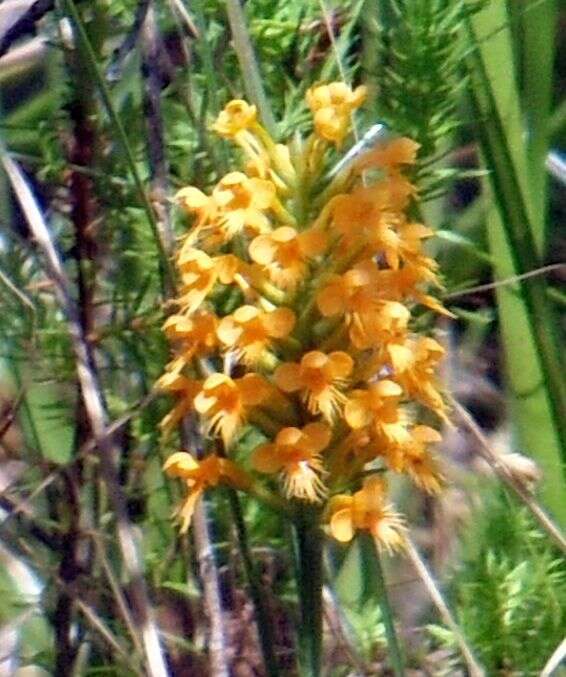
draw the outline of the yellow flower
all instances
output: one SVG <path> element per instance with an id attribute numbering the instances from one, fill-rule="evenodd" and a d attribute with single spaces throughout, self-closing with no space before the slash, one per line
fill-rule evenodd
<path id="1" fill-rule="evenodd" d="M 249 249 L 250 257 L 257 263 L 264 266 L 273 282 L 284 289 L 294 289 L 302 280 L 307 272 L 309 259 L 321 254 L 326 249 L 327 237 L 321 230 L 311 229 L 298 233 L 293 227 L 283 226 L 268 234 L 257 236 L 250 245 Z"/>
<path id="2" fill-rule="evenodd" d="M 341 391 L 345 386 L 354 366 L 352 358 L 346 352 L 336 351 L 328 354 L 318 351 L 310 351 L 303 356 L 300 363 L 285 363 L 279 366 L 275 372 L 274 379 L 277 386 L 287 393 L 301 391 L 304 400 L 310 413 L 314 414 L 321 413 L 327 421 L 332 422 L 336 415 L 341 413 L 342 406 L 346 398 Z"/>
<path id="3" fill-rule="evenodd" d="M 441 435 L 435 430 L 427 426 L 420 425 L 414 427 L 410 432 L 410 441 L 392 450 L 387 459 L 388 465 L 393 471 L 409 475 L 416 485 L 428 493 L 433 494 L 439 493 L 442 487 L 443 478 L 438 467 L 438 462 L 427 449 L 427 445 L 437 443 L 442 440 Z"/>
<path id="4" fill-rule="evenodd" d="M 308 89 L 306 96 L 306 100 L 313 114 L 316 134 L 327 141 L 332 142 L 339 146 L 349 131 L 351 113 L 362 105 L 367 95 L 366 87 L 361 86 L 353 90 L 343 82 L 335 82 L 328 85 L 323 85 Z"/>
<path id="5" fill-rule="evenodd" d="M 197 461 L 192 455 L 186 452 L 178 452 L 171 455 L 165 463 L 163 469 L 171 477 L 177 477 L 185 480 L 188 490 L 188 494 L 178 513 L 181 520 L 181 534 L 188 530 L 194 511 L 197 502 L 207 488 L 217 486 L 221 481 L 235 488 L 246 489 L 251 483 L 250 478 L 230 460 L 214 455 L 208 457 L 201 461 Z"/>
<path id="6" fill-rule="evenodd" d="M 226 375 L 219 373 L 214 373 L 207 378 L 202 385 L 202 389 L 194 399 L 194 408 L 204 418 L 207 432 L 220 435 L 226 447 L 230 445 L 236 433 L 243 423 L 250 408 L 257 406 L 267 399 L 273 390 L 268 382 L 256 373 L 249 373 L 241 378 L 233 379 Z"/>
<path id="7" fill-rule="evenodd" d="M 218 327 L 217 335 L 224 345 L 236 351 L 246 365 L 253 366 L 257 365 L 266 350 L 271 344 L 273 340 L 286 338 L 293 329 L 295 322 L 295 313 L 288 308 L 278 308 L 270 312 L 263 312 L 254 306 L 246 305 L 239 308 L 232 314 L 222 319 Z"/>
<path id="8" fill-rule="evenodd" d="M 202 311 L 190 317 L 179 315 L 171 315 L 163 325 L 163 329 L 168 339 L 173 342 L 180 342 L 182 346 L 182 356 L 185 362 L 189 361 L 195 356 L 204 356 L 213 352 L 218 344 L 216 333 L 218 320 L 215 314 L 207 311 Z"/>
<path id="9" fill-rule="evenodd" d="M 321 477 L 324 473 L 323 465 L 320 454 L 329 444 L 331 437 L 330 427 L 323 423 L 316 422 L 308 424 L 301 430 L 294 427 L 283 428 L 277 435 L 274 442 L 261 445 L 254 450 L 251 461 L 254 468 L 260 472 L 269 474 L 281 473 L 285 494 L 289 497 L 293 497 L 312 502 L 318 502 L 322 500 L 327 492 Z"/>
<path id="10" fill-rule="evenodd" d="M 193 213 L 197 216 L 195 227 L 197 230 L 207 223 L 214 221 L 218 211 L 218 207 L 214 199 L 208 196 L 194 186 L 189 186 L 182 189 L 177 192 L 174 199 L 189 213 Z"/>
<path id="11" fill-rule="evenodd" d="M 177 265 L 181 275 L 182 287 L 178 302 L 183 312 L 189 315 L 196 311 L 210 292 L 217 280 L 225 284 L 232 282 L 238 270 L 239 261 L 234 255 L 225 255 L 211 258 L 206 252 L 191 246 L 183 246 L 177 260 Z"/>
<path id="12" fill-rule="evenodd" d="M 166 438 L 185 416 L 194 410 L 194 398 L 199 393 L 201 386 L 200 382 L 182 375 L 176 369 L 172 369 L 170 364 L 168 370 L 161 376 L 156 385 L 160 389 L 172 395 L 177 398 L 177 402 L 172 410 L 164 417 L 160 423 L 160 429 Z"/>
<path id="13" fill-rule="evenodd" d="M 362 489 L 352 496 L 344 495 L 338 495 L 331 498 L 328 507 L 330 531 L 333 537 L 342 542 L 347 542 L 352 539 L 356 530 L 365 530 L 370 532 L 375 539 L 379 547 L 391 552 L 402 548 L 405 541 L 406 528 L 404 520 L 385 500 L 386 487 L 384 481 L 375 475 L 366 480 Z"/>
<path id="14" fill-rule="evenodd" d="M 357 389 L 348 394 L 349 398 L 344 407 L 344 417 L 350 428 L 357 429 L 369 427 L 378 441 L 384 441 L 389 444 L 403 444 L 411 440 L 405 425 L 405 422 L 399 407 L 399 402 L 403 394 L 402 388 L 396 383 L 387 379 L 368 384 L 367 389 Z"/>
<path id="15" fill-rule="evenodd" d="M 212 128 L 218 134 L 226 138 L 232 138 L 240 132 L 254 127 L 257 123 L 257 110 L 255 106 L 249 104 L 243 100 L 231 100 L 220 113 Z"/>
<path id="16" fill-rule="evenodd" d="M 245 229 L 249 229 L 254 235 L 269 230 L 270 224 L 265 212 L 274 205 L 276 194 L 275 186 L 271 181 L 257 178 L 249 178 L 241 172 L 231 172 L 222 178 L 213 191 L 212 195 L 219 208 L 218 224 L 226 240 L 230 240 Z"/>

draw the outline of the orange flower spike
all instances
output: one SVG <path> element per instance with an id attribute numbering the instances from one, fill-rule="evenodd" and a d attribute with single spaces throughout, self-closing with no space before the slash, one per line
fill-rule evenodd
<path id="1" fill-rule="evenodd" d="M 359 389 L 351 392 L 344 408 L 344 417 L 349 426 L 355 430 L 369 426 L 379 441 L 384 441 L 389 444 L 403 444 L 411 440 L 398 404 L 403 393 L 402 388 L 396 383 L 390 380 L 382 380 L 369 384 L 366 390 Z"/>
<path id="2" fill-rule="evenodd" d="M 407 474 L 415 484 L 429 494 L 437 494 L 441 491 L 444 479 L 439 469 L 437 460 L 427 449 L 427 445 L 440 443 L 442 439 L 440 433 L 431 427 L 420 425 L 414 427 L 410 432 L 411 440 L 397 449 L 388 458 L 388 465 L 393 471 Z"/>
<path id="3" fill-rule="evenodd" d="M 194 399 L 194 407 L 204 420 L 207 432 L 211 432 L 215 435 L 220 435 L 226 447 L 230 446 L 238 430 L 244 422 L 249 409 L 259 405 L 267 399 L 272 392 L 272 388 L 268 382 L 256 373 L 248 373 L 243 378 L 233 379 L 223 373 L 213 373 L 202 383 L 202 389 Z"/>
<path id="4" fill-rule="evenodd" d="M 250 257 L 258 264 L 264 266 L 274 284 L 284 289 L 293 290 L 303 279 L 308 269 L 308 260 L 323 253 L 327 245 L 327 237 L 321 230 L 311 229 L 298 233 L 294 228 L 287 226 L 282 226 L 271 233 L 257 236 L 251 243 L 249 249 Z"/>
<path id="5" fill-rule="evenodd" d="M 209 456 L 202 461 L 198 461 L 190 454 L 186 452 L 178 452 L 171 455 L 164 464 L 163 468 L 167 475 L 185 480 L 188 488 L 188 494 L 178 513 L 181 520 L 181 533 L 185 533 L 189 528 L 196 504 L 206 489 L 216 486 L 220 483 L 225 483 L 232 487 L 244 490 L 251 485 L 251 479 L 230 460 L 214 455 Z"/>
<path id="6" fill-rule="evenodd" d="M 227 242 L 245 229 L 249 229 L 256 234 L 268 231 L 271 226 L 265 212 L 274 205 L 276 194 L 275 186 L 271 181 L 257 178 L 249 178 L 241 172 L 231 172 L 222 178 L 213 191 L 213 198 L 218 205 L 220 212 L 218 221 Z"/>
<path id="7" fill-rule="evenodd" d="M 274 380 L 277 386 L 286 393 L 290 393 L 300 391 L 310 413 L 314 415 L 320 412 L 328 422 L 332 423 L 336 416 L 341 414 L 342 407 L 346 399 L 342 391 L 345 386 L 354 366 L 354 361 L 346 352 L 336 351 L 328 354 L 318 351 L 310 351 L 303 356 L 300 363 L 285 363 L 279 366 L 274 374 Z"/>
<path id="8" fill-rule="evenodd" d="M 376 541 L 379 547 L 389 552 L 402 549 L 405 541 L 406 528 L 404 519 L 386 502 L 386 486 L 384 481 L 375 475 L 365 481 L 363 488 L 352 496 L 338 495 L 331 498 L 328 505 L 329 523 L 330 531 L 333 537 L 342 542 L 349 542 L 353 537 L 356 530 L 364 530 L 369 531 Z"/>
<path id="9" fill-rule="evenodd" d="M 253 452 L 251 461 L 254 468 L 260 472 L 268 474 L 281 473 L 284 491 L 287 497 L 292 497 L 311 502 L 319 502 L 326 496 L 326 489 L 321 478 L 325 474 L 320 454 L 328 446 L 332 434 L 330 428 L 324 423 L 317 422 L 308 424 L 301 430 L 294 427 L 283 428 L 277 435 L 274 442 L 261 445 Z"/>
<path id="10" fill-rule="evenodd" d="M 264 354 L 265 350 L 269 348 L 274 340 L 286 338 L 293 329 L 295 322 L 295 313 L 288 308 L 278 308 L 270 312 L 263 312 L 254 306 L 246 305 L 237 309 L 233 314 L 222 319 L 218 327 L 217 334 L 221 342 L 227 347 L 234 350 L 247 366 L 256 366 Z"/>
<path id="11" fill-rule="evenodd" d="M 306 92 L 306 101 L 313 114 L 316 134 L 323 139 L 339 146 L 342 142 L 349 130 L 351 113 L 362 105 L 367 95 L 367 89 L 363 85 L 353 90 L 343 82 L 335 82 L 327 85 L 323 85 L 311 88 Z"/>

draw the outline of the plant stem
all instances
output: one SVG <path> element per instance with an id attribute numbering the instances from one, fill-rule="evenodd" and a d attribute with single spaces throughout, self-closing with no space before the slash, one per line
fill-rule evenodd
<path id="1" fill-rule="evenodd" d="M 319 527 L 319 509 L 304 506 L 301 510 L 295 528 L 295 540 L 297 571 L 297 579 L 301 617 L 299 633 L 299 646 L 301 670 L 301 677 L 319 677 L 321 670 L 322 644 L 322 598 L 323 576 L 322 551 L 323 535 Z"/>
<path id="2" fill-rule="evenodd" d="M 279 673 L 276 656 L 274 652 L 275 643 L 272 631 L 272 622 L 265 600 L 265 592 L 261 583 L 256 569 L 253 563 L 249 546 L 247 531 L 239 498 L 235 490 L 229 488 L 227 491 L 231 510 L 238 538 L 238 544 L 245 574 L 255 609 L 257 630 L 266 673 L 271 677 L 277 677 Z"/>
<path id="3" fill-rule="evenodd" d="M 387 642 L 389 650 L 391 663 L 393 671 L 396 677 L 404 677 L 405 673 L 404 662 L 400 646 L 395 629 L 393 611 L 388 596 L 381 562 L 379 549 L 377 543 L 374 543 L 375 547 L 374 558 L 373 556 L 375 579 L 375 586 L 379 596 L 379 602 L 382 618 L 384 624 Z M 369 536 L 364 537 L 369 539 Z"/>

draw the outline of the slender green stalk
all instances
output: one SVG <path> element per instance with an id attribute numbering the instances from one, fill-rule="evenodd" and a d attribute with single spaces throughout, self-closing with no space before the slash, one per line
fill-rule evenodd
<path id="1" fill-rule="evenodd" d="M 256 617 L 256 622 L 262 655 L 267 675 L 271 677 L 277 677 L 279 673 L 276 656 L 274 652 L 275 643 L 272 631 L 273 622 L 265 602 L 265 592 L 261 583 L 256 569 L 253 563 L 248 541 L 247 531 L 241 506 L 237 492 L 233 489 L 227 489 L 230 506 L 238 538 L 238 543 L 245 574 L 255 609 Z"/>
<path id="2" fill-rule="evenodd" d="M 371 559 L 375 576 L 374 581 L 375 589 L 379 597 L 379 604 L 387 641 L 392 669 L 396 677 L 404 677 L 405 673 L 404 662 L 400 645 L 395 628 L 393 611 L 389 600 L 381 560 L 380 553 L 377 543 L 373 542 L 373 555 Z M 362 545 L 363 551 L 369 552 L 369 545 L 370 535 L 363 534 L 359 537 L 363 539 Z"/>
<path id="3" fill-rule="evenodd" d="M 323 543 L 323 535 L 319 525 L 320 516 L 319 511 L 315 508 L 305 506 L 298 517 L 295 527 L 295 540 L 298 590 L 301 619 L 299 631 L 299 644 L 301 677 L 319 677 L 321 673 L 322 647 L 322 609 L 323 563 L 322 559 Z"/>
<path id="4" fill-rule="evenodd" d="M 136 165 L 136 161 L 124 127 L 112 101 L 110 91 L 100 71 L 97 58 L 81 17 L 73 0 L 62 0 L 75 28 L 82 47 L 85 53 L 85 61 L 90 69 L 111 123 L 114 128 L 121 145 L 137 191 L 153 235 L 158 253 L 162 286 L 164 294 L 174 288 L 174 278 L 169 260 L 166 253 L 155 214 Z"/>
<path id="5" fill-rule="evenodd" d="M 256 105 L 264 125 L 271 135 L 274 135 L 276 126 L 271 107 L 265 93 L 261 77 L 246 23 L 246 19 L 239 0 L 226 0 L 226 5 L 228 17 L 233 36 L 234 46 L 238 59 L 243 78 L 244 87 L 248 98 Z"/>

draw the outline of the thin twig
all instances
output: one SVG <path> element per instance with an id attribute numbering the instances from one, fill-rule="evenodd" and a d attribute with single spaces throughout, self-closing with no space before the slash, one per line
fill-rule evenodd
<path id="1" fill-rule="evenodd" d="M 143 647 L 141 644 L 138 632 L 122 591 L 115 576 L 107 557 L 105 549 L 101 539 L 97 535 L 93 538 L 101 564 L 111 589 L 116 600 L 117 606 L 124 620 L 125 624 L 128 629 L 133 642 L 138 652 L 143 656 Z"/>
<path id="2" fill-rule="evenodd" d="M 126 502 L 119 480 L 115 460 L 119 452 L 107 430 L 107 419 L 101 387 L 93 367 L 91 354 L 80 324 L 79 314 L 71 295 L 69 281 L 40 210 L 23 174 L 16 163 L 0 147 L 0 158 L 35 240 L 45 259 L 47 272 L 53 283 L 62 309 L 66 316 L 73 349 L 75 353 L 77 373 L 88 419 L 101 459 L 100 469 L 116 514 L 118 541 L 122 554 L 123 563 L 131 581 L 133 609 L 137 626 L 142 634 L 149 675 L 161 677 L 167 675 L 166 665 L 149 601 L 143 576 L 142 562 L 128 517 Z"/>
<path id="3" fill-rule="evenodd" d="M 559 529 L 533 497 L 513 475 L 508 468 L 497 456 L 493 451 L 487 439 L 476 422 L 466 409 L 456 400 L 452 397 L 448 396 L 451 405 L 479 443 L 479 450 L 481 455 L 489 464 L 504 483 L 513 490 L 528 508 L 540 525 L 562 551 L 566 553 L 566 539 Z"/>
<path id="4" fill-rule="evenodd" d="M 490 290 L 513 284 L 519 281 L 529 278 L 547 274 L 551 272 L 561 270 L 566 271 L 566 263 L 558 263 L 541 267 L 523 274 L 511 276 L 507 278 L 490 283 L 484 284 L 458 291 L 453 292 L 443 295 L 443 299 L 452 299 L 471 294 Z"/>
<path id="5" fill-rule="evenodd" d="M 409 537 L 405 537 L 405 552 L 409 558 L 446 626 L 450 629 L 466 663 L 470 677 L 484 677 L 486 671 L 479 665 L 467 643 L 463 634 L 455 620 L 442 595 L 431 573 Z"/>

